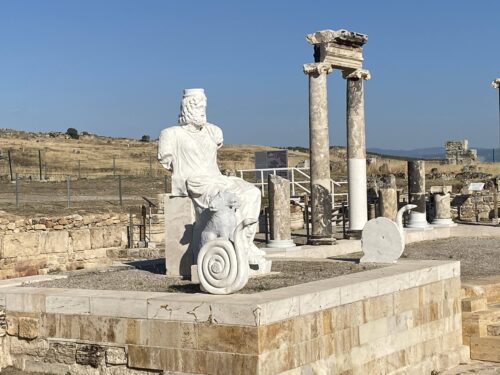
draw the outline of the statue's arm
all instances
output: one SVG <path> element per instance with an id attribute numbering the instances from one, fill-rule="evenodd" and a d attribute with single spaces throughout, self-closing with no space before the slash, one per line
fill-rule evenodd
<path id="1" fill-rule="evenodd" d="M 163 167 L 172 172 L 173 167 L 172 163 L 174 158 L 173 151 L 173 146 L 169 136 L 165 132 L 161 132 L 159 140 L 158 149 L 158 158 L 159 162 L 163 165 Z"/>
<path id="2" fill-rule="evenodd" d="M 212 135 L 214 140 L 217 145 L 217 148 L 221 148 L 223 145 L 223 134 L 222 129 L 217 126 L 213 126 L 213 135 Z"/>

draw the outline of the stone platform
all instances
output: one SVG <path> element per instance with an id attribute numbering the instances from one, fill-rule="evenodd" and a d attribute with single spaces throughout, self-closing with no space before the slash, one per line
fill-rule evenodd
<path id="1" fill-rule="evenodd" d="M 467 347 L 462 346 L 462 320 L 460 300 L 460 262 L 440 261 L 402 261 L 395 265 L 368 271 L 250 295 L 217 296 L 204 294 L 161 293 L 78 290 L 0 286 L 0 367 L 10 365 L 28 371 L 44 371 L 56 374 L 109 374 L 152 374 L 160 370 L 188 374 L 280 374 L 293 375 L 305 372 L 371 374 L 379 373 L 394 374 L 423 373 L 428 370 L 438 371 L 455 366 L 469 356 Z"/>

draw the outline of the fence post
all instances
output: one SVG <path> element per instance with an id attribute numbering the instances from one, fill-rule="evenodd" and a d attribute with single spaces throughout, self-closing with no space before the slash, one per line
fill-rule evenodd
<path id="1" fill-rule="evenodd" d="M 18 173 L 16 173 L 15 180 L 15 193 L 16 203 L 16 207 L 19 207 L 19 180 Z"/>
<path id="2" fill-rule="evenodd" d="M 294 177 L 295 170 L 293 169 L 290 171 L 292 172 L 291 175 L 291 180 L 292 192 L 292 196 L 295 196 L 296 195 L 295 190 L 295 175 Z"/>
<path id="3" fill-rule="evenodd" d="M 133 219 L 132 210 L 130 207 L 129 214 L 129 248 L 133 248 Z"/>
<path id="4" fill-rule="evenodd" d="M 42 170 L 42 161 L 41 150 L 38 150 L 39 162 L 39 173 L 40 181 L 44 180 L 43 179 Z"/>
<path id="5" fill-rule="evenodd" d="M 8 152 L 8 156 L 9 166 L 11 181 L 15 180 L 14 179 L 13 177 L 12 164 L 12 160 L 11 151 L 9 148 Z M 16 178 L 17 180 L 17 177 Z"/>
<path id="6" fill-rule="evenodd" d="M 67 176 L 67 207 L 70 208 L 71 206 L 71 177 L 69 176 Z"/>
<path id="7" fill-rule="evenodd" d="M 265 197 L 264 179 L 264 174 L 262 170 L 260 170 L 261 186 L 261 193 L 262 197 Z"/>
<path id="8" fill-rule="evenodd" d="M 122 182 L 121 175 L 119 175 L 118 178 L 118 187 L 119 199 L 119 203 L 121 207 L 123 205 L 122 194 Z"/>

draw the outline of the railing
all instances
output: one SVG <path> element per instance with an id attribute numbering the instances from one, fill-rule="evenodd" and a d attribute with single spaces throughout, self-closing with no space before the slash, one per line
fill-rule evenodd
<path id="1" fill-rule="evenodd" d="M 238 170 L 237 172 L 240 178 L 252 183 L 261 189 L 262 198 L 266 196 L 267 186 L 267 176 L 270 174 L 275 175 L 279 175 L 290 180 L 291 195 L 294 196 L 305 194 L 310 195 L 310 181 L 309 168 L 268 168 L 264 169 L 256 169 Z M 330 180 L 330 188 L 332 196 L 332 203 L 334 207 L 340 207 L 343 202 L 348 202 L 348 196 L 347 192 L 336 193 L 334 189 L 339 188 L 343 185 L 347 185 L 347 181 L 338 181 Z"/>

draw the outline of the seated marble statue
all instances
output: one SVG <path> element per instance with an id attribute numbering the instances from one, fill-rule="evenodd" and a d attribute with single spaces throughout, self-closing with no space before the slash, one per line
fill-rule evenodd
<path id="1" fill-rule="evenodd" d="M 192 200 L 195 208 L 197 220 L 202 216 L 202 212 L 210 207 L 211 201 L 221 193 L 228 192 L 234 194 L 238 199 L 240 205 L 236 212 L 238 223 L 245 219 L 257 219 L 260 211 L 261 193 L 254 185 L 236 177 L 222 175 L 217 164 L 217 151 L 223 144 L 223 134 L 221 128 L 206 122 L 206 112 L 207 100 L 203 89 L 185 89 L 181 104 L 178 125 L 163 129 L 159 139 L 158 158 L 161 164 L 168 170 L 172 171 L 172 196 L 189 196 Z M 256 230 L 256 225 L 251 225 L 247 231 L 249 258 L 249 262 L 254 265 L 264 253 L 253 244 L 253 240 Z"/>

